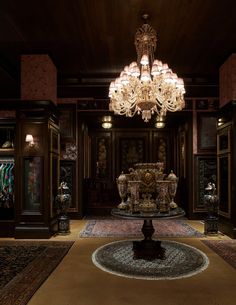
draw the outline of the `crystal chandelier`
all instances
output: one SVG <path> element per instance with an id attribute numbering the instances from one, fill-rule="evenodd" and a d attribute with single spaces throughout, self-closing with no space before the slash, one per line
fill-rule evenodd
<path id="1" fill-rule="evenodd" d="M 120 75 L 116 80 L 111 82 L 109 89 L 109 94 L 110 100 L 109 109 L 119 115 L 125 115 L 128 117 L 132 117 L 136 114 L 142 114 L 142 118 L 145 122 L 149 121 L 155 112 L 159 118 L 161 118 L 166 115 L 167 111 L 175 112 L 176 111 L 182 110 L 185 105 L 184 98 L 185 89 L 183 79 L 179 78 L 168 66 L 167 64 L 153 58 L 156 47 L 156 43 L 157 39 L 156 32 L 146 21 L 149 15 L 143 15 L 144 23 L 137 31 L 135 37 L 135 43 L 137 54 L 137 62 L 132 62 L 129 66 L 125 66 L 124 70 L 120 74 Z"/>

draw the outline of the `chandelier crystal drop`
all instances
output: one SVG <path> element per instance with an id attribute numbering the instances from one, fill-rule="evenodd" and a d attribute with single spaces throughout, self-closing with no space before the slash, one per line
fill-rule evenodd
<path id="1" fill-rule="evenodd" d="M 137 62 L 132 62 L 129 66 L 125 66 L 119 77 L 110 83 L 109 92 L 110 102 L 109 107 L 110 111 L 114 111 L 115 114 L 121 115 L 125 115 L 128 117 L 132 117 L 136 114 L 142 114 L 142 118 L 146 123 L 150 120 L 152 115 L 155 113 L 160 117 L 166 116 L 167 111 L 173 112 L 182 110 L 185 106 L 184 95 L 185 91 L 183 79 L 178 77 L 176 73 L 171 70 L 166 63 L 162 63 L 161 61 L 154 59 L 154 53 L 156 49 L 157 36 L 155 31 L 150 25 L 145 22 L 137 31 L 135 37 L 135 43 L 137 54 Z M 148 16 L 144 14 L 143 18 L 146 20 Z"/>

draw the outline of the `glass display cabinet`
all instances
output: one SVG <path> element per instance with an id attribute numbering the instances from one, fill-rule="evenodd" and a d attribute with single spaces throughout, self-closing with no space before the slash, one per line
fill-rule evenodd
<path id="1" fill-rule="evenodd" d="M 15 123 L 14 118 L 9 119 L 7 118 L 1 118 L 0 121 L 0 236 L 2 237 L 13 236 L 14 232 L 14 220 L 15 198 L 15 184 L 14 180 L 15 172 L 15 152 L 14 148 L 15 134 Z"/>

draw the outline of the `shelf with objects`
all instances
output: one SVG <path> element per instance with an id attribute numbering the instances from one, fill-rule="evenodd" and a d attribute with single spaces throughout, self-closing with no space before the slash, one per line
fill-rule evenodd
<path id="1" fill-rule="evenodd" d="M 7 123 L 5 119 L 1 119 L 0 122 L 0 230 L 0 236 L 4 237 L 13 236 L 14 232 L 14 219 L 15 197 L 15 187 L 14 183 L 15 165 L 14 148 L 14 144 L 15 126 L 13 122 L 8 122 Z"/>
<path id="2" fill-rule="evenodd" d="M 178 179 L 172 171 L 166 178 L 163 172 L 164 165 L 161 161 L 156 163 L 139 163 L 134 165 L 134 169 L 130 169 L 130 173 L 126 174 L 122 173 L 117 179 L 117 185 L 121 201 L 117 208 L 113 209 L 111 212 L 112 216 L 128 219 L 142 219 L 143 221 L 142 232 L 144 236 L 144 239 L 140 241 L 133 241 L 133 259 L 143 259 L 152 260 L 157 258 L 160 259 L 165 259 L 165 248 L 161 246 L 161 241 L 151 239 L 155 231 L 152 222 L 153 219 L 170 218 L 176 218 L 184 216 L 185 214 L 184 210 L 175 203 L 174 199 L 177 189 Z"/>

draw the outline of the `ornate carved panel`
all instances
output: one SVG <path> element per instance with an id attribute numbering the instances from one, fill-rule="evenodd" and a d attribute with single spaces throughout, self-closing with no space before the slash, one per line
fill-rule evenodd
<path id="1" fill-rule="evenodd" d="M 194 188 L 195 188 L 194 193 L 194 212 L 200 212 L 205 211 L 204 197 L 205 191 L 205 186 L 206 188 L 208 182 L 213 182 L 216 186 L 217 164 L 217 160 L 215 156 L 207 155 L 195 155 L 195 170 L 194 181 L 195 179 Z"/>
<path id="2" fill-rule="evenodd" d="M 61 141 L 64 142 L 76 142 L 76 134 L 75 130 L 76 126 L 76 107 L 77 106 L 73 105 L 68 106 L 60 105 L 60 115 L 59 119 L 60 125 Z"/>
<path id="3" fill-rule="evenodd" d="M 92 177 L 104 180 L 111 180 L 112 166 L 112 156 L 111 137 L 111 133 L 109 132 L 93 132 L 91 135 L 92 142 L 91 145 L 91 150 L 92 164 L 91 162 L 92 170 Z"/>
<path id="4" fill-rule="evenodd" d="M 120 150 L 119 149 L 120 157 L 119 155 L 120 164 L 120 171 L 128 172 L 129 168 L 132 168 L 135 163 L 140 163 L 144 162 L 145 156 L 145 140 L 142 138 L 121 138 L 119 142 Z"/>
<path id="5" fill-rule="evenodd" d="M 152 154 L 153 154 L 152 161 L 155 162 L 163 162 L 164 164 L 164 172 L 169 171 L 170 169 L 170 155 L 169 157 L 170 152 L 169 148 L 170 144 L 170 134 L 165 132 L 155 132 L 154 135 L 154 142 Z"/>

